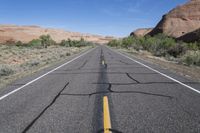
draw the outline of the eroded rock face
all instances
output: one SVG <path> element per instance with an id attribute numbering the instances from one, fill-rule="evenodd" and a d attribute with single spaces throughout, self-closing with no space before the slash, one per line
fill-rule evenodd
<path id="1" fill-rule="evenodd" d="M 38 39 L 41 35 L 45 35 L 49 34 L 56 42 L 59 42 L 64 39 L 66 40 L 68 39 L 75 40 L 79 40 L 82 38 L 86 39 L 85 40 L 97 43 L 106 43 L 114 38 L 109 38 L 97 35 L 88 34 L 84 34 L 76 32 L 71 32 L 58 29 L 43 28 L 38 26 L 25 26 L 7 25 L 0 25 L 0 43 L 4 43 L 9 41 L 14 42 L 21 41 L 25 43 L 30 41 L 34 39 Z"/>
<path id="2" fill-rule="evenodd" d="M 152 31 L 153 28 L 140 28 L 142 29 L 138 29 L 130 34 L 130 36 L 142 37 L 146 35 L 147 34 Z"/>
<path id="3" fill-rule="evenodd" d="M 186 34 L 178 38 L 178 40 L 181 40 L 185 42 L 193 42 L 197 41 L 200 42 L 200 28 L 192 32 Z"/>
<path id="4" fill-rule="evenodd" d="M 168 14 L 164 15 L 162 19 L 153 30 L 148 34 L 153 35 L 160 33 L 163 33 L 170 36 L 177 38 L 186 34 L 190 32 L 194 31 L 199 28 L 200 28 L 200 0 L 190 0 L 190 1 L 183 5 L 177 7 L 170 11 Z"/>

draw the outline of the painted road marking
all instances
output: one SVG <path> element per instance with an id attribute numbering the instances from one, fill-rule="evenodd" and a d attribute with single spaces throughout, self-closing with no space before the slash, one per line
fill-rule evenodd
<path id="1" fill-rule="evenodd" d="M 94 50 L 95 49 L 92 49 L 80 55 L 69 61 L 65 63 L 50 71 L 44 74 L 33 80 L 18 88 L 0 97 L 0 101 L 9 96 L 13 94 L 27 86 L 35 82 L 40 79 L 53 72 L 57 70 L 58 69 L 63 68 L 61 67 L 65 66 L 70 63 L 81 57 Z"/>
<path id="2" fill-rule="evenodd" d="M 109 107 L 108 98 L 109 97 L 105 96 L 103 98 L 103 115 L 104 129 L 104 133 L 113 133 L 110 131 L 111 127 L 111 123 L 110 114 Z"/>
<path id="3" fill-rule="evenodd" d="M 105 65 L 105 61 L 103 59 L 102 61 L 102 65 Z"/>
<path id="4" fill-rule="evenodd" d="M 191 90 L 200 94 L 200 91 L 190 86 L 183 83 L 182 82 L 175 79 L 161 72 L 159 72 L 159 71 L 152 68 L 136 60 L 132 59 L 132 58 L 117 51 L 113 50 L 110 48 L 108 48 L 112 51 L 114 51 L 114 52 L 119 54 L 137 63 L 157 73 L 158 73 L 163 76 L 181 85 L 185 87 L 190 89 Z"/>

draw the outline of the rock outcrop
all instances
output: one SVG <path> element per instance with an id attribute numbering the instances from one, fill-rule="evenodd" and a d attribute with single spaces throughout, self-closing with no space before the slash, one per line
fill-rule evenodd
<path id="1" fill-rule="evenodd" d="M 105 37 L 97 35 L 88 34 L 84 34 L 76 32 L 71 32 L 58 29 L 42 28 L 43 27 L 33 26 L 25 26 L 7 25 L 0 25 L 0 43 L 10 42 L 14 42 L 21 41 L 25 43 L 30 41 L 34 39 L 38 39 L 41 35 L 45 35 L 49 34 L 56 42 L 59 42 L 64 39 L 66 40 L 68 39 L 75 40 L 79 40 L 82 38 L 86 39 L 85 40 L 97 43 L 106 43 L 114 38 L 110 37 Z"/>
<path id="2" fill-rule="evenodd" d="M 152 36 L 159 33 L 163 33 L 169 36 L 171 36 L 177 38 L 184 35 L 188 33 L 196 30 L 200 28 L 200 0 L 190 0 L 190 1 L 183 5 L 177 7 L 170 11 L 168 14 L 164 15 L 162 19 L 157 25 L 149 34 L 149 35 L 153 35 Z"/>
<path id="3" fill-rule="evenodd" d="M 181 40 L 185 42 L 193 42 L 198 41 L 199 43 L 200 39 L 200 28 L 192 32 L 186 34 L 178 38 L 177 39 L 177 40 Z"/>
<path id="4" fill-rule="evenodd" d="M 142 29 L 138 29 L 131 33 L 130 36 L 142 37 L 146 35 L 147 34 L 152 31 L 153 28 L 140 28 Z"/>

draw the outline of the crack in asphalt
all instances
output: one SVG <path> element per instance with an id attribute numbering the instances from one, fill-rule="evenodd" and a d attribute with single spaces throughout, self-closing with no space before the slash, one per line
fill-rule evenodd
<path id="1" fill-rule="evenodd" d="M 143 81 L 143 83 L 141 82 L 139 83 L 110 83 L 113 85 L 120 85 L 118 86 L 122 85 L 120 86 L 133 85 L 143 85 L 156 84 L 177 84 L 179 83 L 171 82 L 148 82 L 144 83 Z M 97 83 L 100 84 L 109 84 L 107 83 Z"/>
<path id="2" fill-rule="evenodd" d="M 108 70 L 112 69 L 110 70 L 115 69 L 133 69 L 134 68 L 143 69 L 145 68 L 142 68 L 138 66 L 130 66 L 132 65 L 120 67 L 120 65 L 115 65 L 115 66 L 108 62 L 108 65 L 113 66 L 108 69 Z M 98 70 L 99 68 L 92 67 L 92 68 L 87 67 L 87 69 L 80 69 L 83 70 Z M 72 70 L 76 71 L 78 69 L 69 69 L 65 70 L 59 69 L 61 70 L 55 70 L 58 71 L 74 71 Z M 101 65 L 101 62 L 100 63 Z M 145 70 L 146 70 L 147 69 L 145 69 Z M 155 74 L 156 74 L 156 73 L 155 72 Z"/>
<path id="3" fill-rule="evenodd" d="M 126 65 L 132 65 L 132 64 L 125 62 L 121 60 L 118 61 Z"/>
<path id="4" fill-rule="evenodd" d="M 173 97 L 171 96 L 160 94 L 146 92 L 138 91 L 115 91 L 111 90 L 113 91 L 105 91 L 97 92 L 86 94 L 72 94 L 64 93 L 60 95 L 65 96 L 89 96 L 90 97 L 94 95 L 106 94 L 110 93 L 123 94 L 132 94 L 130 93 L 137 94 L 141 94 L 154 96 L 163 97 L 171 99 L 173 99 Z"/>
<path id="5" fill-rule="evenodd" d="M 109 55 L 111 59 L 115 59 L 114 58 L 110 52 L 108 52 Z"/>
<path id="6" fill-rule="evenodd" d="M 88 60 L 84 60 L 86 61 L 77 69 L 79 70 L 85 66 L 87 64 Z"/>
<path id="7" fill-rule="evenodd" d="M 75 71 L 80 70 L 87 64 L 88 60 L 85 60 L 82 65 L 77 68 L 73 69 L 60 70 L 56 70 L 59 71 Z"/>
<path id="8" fill-rule="evenodd" d="M 100 91 L 86 94 L 77 94 L 63 93 L 61 95 L 77 96 L 87 96 L 92 97 L 90 96 L 101 94 L 105 94 L 115 92 L 110 88 L 112 88 L 112 84 L 108 84 L 108 88 L 105 90 L 109 90 L 107 91 Z M 107 84 L 106 83 L 106 85 L 107 85 Z"/>
<path id="9" fill-rule="evenodd" d="M 109 52 L 106 52 L 111 56 L 113 55 Z"/>
<path id="10" fill-rule="evenodd" d="M 35 116 L 35 120 L 34 118 L 33 120 L 22 132 L 22 133 L 26 133 L 33 125 L 45 112 L 46 110 L 47 112 L 48 108 L 50 108 L 56 101 L 61 94 L 66 88 L 69 84 L 69 83 L 68 81 L 66 85 L 65 83 L 65 85 L 54 98 L 51 103 L 46 106 L 41 112 L 41 113 L 38 114 L 36 118 Z"/>
<path id="11" fill-rule="evenodd" d="M 125 74 L 131 79 L 137 83 L 141 83 L 139 81 L 135 79 L 128 73 Z"/>
<path id="12" fill-rule="evenodd" d="M 65 73 L 67 72 L 63 73 L 65 72 L 61 73 L 53 73 L 50 75 L 63 74 L 99 74 L 103 72 L 96 71 L 92 72 L 86 72 L 88 71 L 84 72 L 69 72 Z M 157 76 L 157 73 L 128 73 L 130 74 L 143 75 L 149 75 L 156 74 Z M 126 72 L 105 72 L 108 74 L 126 74 Z M 198 83 L 196 82 L 191 82 L 194 83 Z"/>
<path id="13" fill-rule="evenodd" d="M 132 69 L 136 68 L 137 69 L 144 69 L 145 71 L 145 69 L 138 66 L 132 66 L 134 65 L 130 66 L 132 65 L 126 66 L 121 67 L 121 65 L 112 65 L 110 62 L 109 64 L 110 66 L 108 70 L 111 69 Z"/>
<path id="14" fill-rule="evenodd" d="M 172 99 L 174 98 L 171 96 L 162 94 L 154 93 L 139 91 L 116 91 L 112 90 L 112 84 L 110 83 L 94 83 L 96 84 L 100 84 L 109 85 L 107 89 L 109 91 L 102 91 L 90 93 L 84 94 L 77 94 L 63 93 L 60 95 L 69 96 L 88 96 L 90 97 L 94 95 L 105 94 L 111 93 L 124 94 L 131 94 L 131 93 L 135 94 L 139 94 L 148 95 L 162 97 Z"/>

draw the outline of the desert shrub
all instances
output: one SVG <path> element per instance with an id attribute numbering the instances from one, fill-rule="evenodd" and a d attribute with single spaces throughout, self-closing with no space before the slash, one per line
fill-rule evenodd
<path id="1" fill-rule="evenodd" d="M 188 49 L 191 50 L 199 50 L 200 46 L 200 43 L 191 43 L 189 44 L 181 42 L 175 42 L 177 41 L 173 38 L 169 37 L 164 34 L 159 34 L 154 36 L 136 37 L 127 37 L 120 40 L 113 40 L 108 43 L 109 46 L 114 47 L 133 48 L 137 50 L 145 50 L 151 52 L 153 55 L 158 56 L 162 56 L 166 57 L 171 56 L 176 58 L 180 56 L 181 55 L 185 54 L 185 53 Z"/>
<path id="2" fill-rule="evenodd" d="M 25 45 L 20 41 L 18 41 L 17 43 L 16 41 L 16 46 L 20 47 Z"/>
<path id="3" fill-rule="evenodd" d="M 59 45 L 61 46 L 70 47 L 70 43 L 66 40 L 62 40 L 60 44 Z"/>
<path id="4" fill-rule="evenodd" d="M 108 46 L 113 47 L 119 47 L 120 45 L 120 41 L 115 39 L 113 40 L 108 43 Z"/>
<path id="5" fill-rule="evenodd" d="M 68 42 L 70 47 L 76 47 L 76 46 L 78 42 L 77 40 L 73 40 L 69 39 L 67 40 Z"/>
<path id="6" fill-rule="evenodd" d="M 166 36 L 162 34 L 158 34 L 157 36 L 153 37 L 146 37 L 146 42 L 144 43 L 147 43 L 146 51 L 147 50 L 151 52 L 156 56 L 166 56 L 168 53 L 167 52 L 169 48 L 174 46 L 175 44 L 176 46 L 176 43 L 174 39 Z"/>
<path id="7" fill-rule="evenodd" d="M 72 54 L 67 52 L 66 55 L 66 56 L 70 56 Z"/>
<path id="8" fill-rule="evenodd" d="M 188 51 L 183 57 L 182 62 L 188 65 L 195 65 L 200 66 L 200 51 Z"/>
<path id="9" fill-rule="evenodd" d="M 172 56 L 177 58 L 180 54 L 181 55 L 185 54 L 185 53 L 187 49 L 186 45 L 178 43 L 177 44 L 172 46 L 168 48 L 167 53 Z"/>
<path id="10" fill-rule="evenodd" d="M 8 76 L 14 74 L 14 70 L 11 69 L 11 68 L 4 66 L 0 66 L 0 77 L 3 76 Z"/>
<path id="11" fill-rule="evenodd" d="M 195 51 L 200 50 L 200 43 L 196 42 L 192 43 L 188 43 L 187 46 L 188 49 L 191 50 Z"/>
<path id="12" fill-rule="evenodd" d="M 34 39 L 27 44 L 28 45 L 24 45 L 22 46 L 37 48 L 47 48 L 48 46 L 56 44 L 56 42 L 52 39 L 50 35 L 41 35 L 39 39 Z"/>
<path id="13" fill-rule="evenodd" d="M 128 38 L 123 38 L 121 44 L 121 45 L 123 48 L 127 48 L 131 47 L 131 44 L 132 46 L 134 42 L 134 38 L 132 37 L 126 37 Z"/>
<path id="14" fill-rule="evenodd" d="M 78 47 L 82 47 L 87 45 L 87 42 L 82 38 L 78 41 L 75 40 L 71 42 L 74 42 L 72 43 L 73 45 L 71 46 Z"/>
<path id="15" fill-rule="evenodd" d="M 56 44 L 56 42 L 52 39 L 50 35 L 41 35 L 40 37 L 41 43 L 44 48 L 47 48 L 48 46 Z"/>
<path id="16" fill-rule="evenodd" d="M 133 48 L 138 51 L 143 49 L 143 47 L 140 43 L 140 42 L 139 38 L 134 37 L 133 36 L 132 41 L 130 48 Z"/>
<path id="17" fill-rule="evenodd" d="M 162 34 L 159 34 L 153 37 L 149 36 L 147 36 L 138 38 L 139 41 L 136 41 L 136 43 L 141 46 L 143 50 L 146 50 L 152 53 L 156 56 L 166 56 L 167 54 L 168 49 L 176 44 L 175 40 L 172 38 L 166 36 Z"/>
<path id="18" fill-rule="evenodd" d="M 42 47 L 42 43 L 40 39 L 33 39 L 33 40 L 29 42 L 26 46 L 31 47 L 41 48 Z"/>
<path id="19" fill-rule="evenodd" d="M 92 43 L 90 42 L 85 41 L 82 37 L 80 40 L 72 40 L 70 39 L 66 40 L 62 40 L 60 44 L 59 43 L 60 46 L 71 47 L 82 47 L 92 45 Z"/>
<path id="20" fill-rule="evenodd" d="M 115 47 L 129 48 L 133 48 L 137 50 L 145 50 L 151 52 L 153 55 L 158 56 L 162 56 L 168 59 L 179 61 L 185 64 L 190 65 L 195 65 L 200 66 L 200 42 L 190 43 L 186 43 L 179 41 L 177 41 L 173 38 L 167 36 L 163 34 L 158 34 L 158 35 L 151 37 L 153 36 L 137 37 L 128 37 L 121 39 L 117 40 L 113 40 L 108 43 L 108 46 Z"/>
<path id="21" fill-rule="evenodd" d="M 27 62 L 24 66 L 30 67 L 29 68 L 38 66 L 40 63 L 39 61 L 31 61 Z"/>

